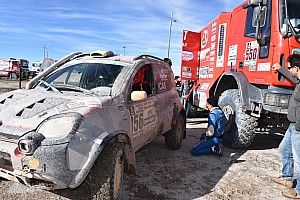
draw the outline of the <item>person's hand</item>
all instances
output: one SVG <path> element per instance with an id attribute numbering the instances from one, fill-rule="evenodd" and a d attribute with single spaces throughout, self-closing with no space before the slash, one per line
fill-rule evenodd
<path id="1" fill-rule="evenodd" d="M 210 137 L 214 135 L 214 127 L 211 125 L 210 125 L 207 130 L 206 135 L 206 136 Z"/>
<path id="2" fill-rule="evenodd" d="M 202 133 L 200 137 L 200 141 L 205 140 L 206 136 L 206 132 L 204 133 Z"/>
<path id="3" fill-rule="evenodd" d="M 281 68 L 281 65 L 279 63 L 275 63 L 272 67 L 272 70 L 276 72 Z"/>

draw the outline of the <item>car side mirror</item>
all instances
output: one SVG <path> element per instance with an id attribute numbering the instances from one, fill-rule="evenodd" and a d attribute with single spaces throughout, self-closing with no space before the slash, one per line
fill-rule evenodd
<path id="1" fill-rule="evenodd" d="M 131 94 L 131 100 L 134 101 L 139 101 L 143 100 L 147 98 L 147 93 L 144 91 L 133 91 Z"/>

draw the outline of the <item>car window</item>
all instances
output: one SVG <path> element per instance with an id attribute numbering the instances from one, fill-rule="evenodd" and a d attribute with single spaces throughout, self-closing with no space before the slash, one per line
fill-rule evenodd
<path id="1" fill-rule="evenodd" d="M 112 87 L 117 77 L 121 71 L 123 67 L 123 66 L 112 64 L 96 63 L 92 64 L 92 62 L 89 67 L 89 72 L 88 70 L 87 78 L 85 82 L 85 88 L 88 89 L 92 89 L 98 87 Z"/>
<path id="2" fill-rule="evenodd" d="M 57 85 L 61 86 L 66 85 L 71 85 L 80 87 L 84 89 L 88 89 L 88 90 L 99 87 L 112 87 L 117 77 L 124 66 L 112 64 L 98 63 L 82 63 L 63 68 L 54 72 L 54 73 L 48 76 L 45 81 L 52 84 L 53 86 Z"/>
<path id="3" fill-rule="evenodd" d="M 81 64 L 77 64 L 79 65 L 75 65 L 68 67 L 64 68 L 61 70 L 56 71 L 54 74 L 49 76 L 46 80 L 47 82 L 52 84 L 53 85 L 62 85 L 60 84 L 71 85 L 80 86 L 80 82 L 84 73 L 85 69 L 86 71 L 86 66 Z"/>
<path id="4" fill-rule="evenodd" d="M 133 79 L 131 85 L 131 91 L 146 91 L 147 95 L 148 96 L 153 94 L 154 92 L 154 84 L 152 66 L 150 65 L 145 65 L 141 67 L 140 67 L 133 77 Z"/>

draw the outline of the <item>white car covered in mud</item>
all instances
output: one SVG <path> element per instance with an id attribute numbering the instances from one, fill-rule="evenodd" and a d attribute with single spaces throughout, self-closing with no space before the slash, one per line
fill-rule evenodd
<path id="1" fill-rule="evenodd" d="M 45 189 L 81 188 L 88 188 L 86 199 L 116 199 L 120 198 L 124 167 L 129 171 L 135 171 L 135 152 L 139 149 L 155 139 L 159 135 L 164 135 L 167 148 L 176 150 L 180 148 L 182 140 L 185 136 L 185 112 L 178 96 L 170 66 L 161 59 L 147 55 L 135 57 L 127 57 L 117 56 L 110 52 L 95 52 L 91 53 L 73 53 L 59 60 L 34 78 L 26 85 L 26 89 L 17 90 L 0 95 L 0 177 Z"/>

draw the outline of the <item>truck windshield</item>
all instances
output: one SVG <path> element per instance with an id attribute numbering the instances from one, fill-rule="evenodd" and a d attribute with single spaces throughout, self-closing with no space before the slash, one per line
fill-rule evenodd
<path id="1" fill-rule="evenodd" d="M 281 25 L 281 31 L 286 34 L 291 34 L 298 37 L 300 33 L 300 11 L 299 13 L 300 7 L 300 1 L 298 0 L 282 0 L 282 8 L 281 13 L 282 15 L 281 20 L 282 18 Z M 286 23 L 287 21 L 285 20 L 289 19 L 288 23 Z"/>

